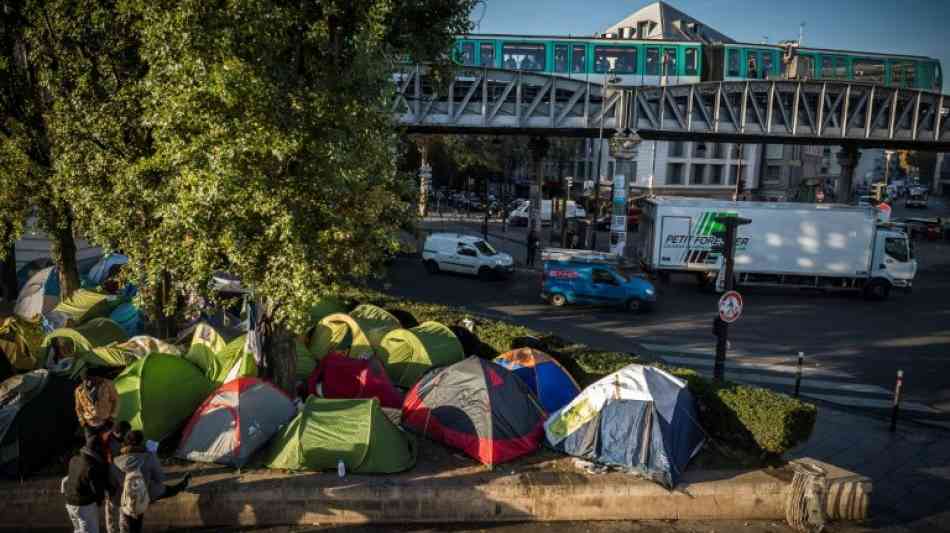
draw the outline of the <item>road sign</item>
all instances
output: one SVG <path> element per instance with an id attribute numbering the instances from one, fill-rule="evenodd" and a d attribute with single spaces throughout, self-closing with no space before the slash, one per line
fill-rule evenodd
<path id="1" fill-rule="evenodd" d="M 735 291 L 728 291 L 719 299 L 719 315 L 722 320 L 727 323 L 733 323 L 741 316 L 743 305 L 743 300 L 741 295 Z"/>

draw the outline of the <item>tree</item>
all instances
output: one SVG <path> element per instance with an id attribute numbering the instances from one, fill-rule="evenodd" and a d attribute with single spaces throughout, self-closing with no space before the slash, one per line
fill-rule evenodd
<path id="1" fill-rule="evenodd" d="M 205 293 L 212 272 L 223 268 L 238 276 L 264 300 L 265 321 L 277 340 L 269 349 L 281 382 L 294 372 L 286 329 L 306 326 L 307 312 L 320 294 L 372 273 L 383 258 L 397 248 L 396 231 L 410 215 L 414 177 L 396 172 L 394 150 L 398 140 L 388 112 L 392 88 L 389 80 L 396 58 L 407 56 L 419 61 L 439 59 L 451 46 L 453 35 L 466 31 L 473 1 L 393 0 L 300 2 L 293 5 L 269 0 L 244 0 L 217 7 L 202 0 L 185 0 L 172 4 L 132 0 L 133 11 L 141 15 L 141 55 L 146 64 L 143 122 L 151 125 L 152 153 L 121 179 L 128 181 L 151 175 L 159 176 L 168 195 L 161 210 L 161 242 L 152 242 L 145 269 L 165 272 L 183 289 Z"/>

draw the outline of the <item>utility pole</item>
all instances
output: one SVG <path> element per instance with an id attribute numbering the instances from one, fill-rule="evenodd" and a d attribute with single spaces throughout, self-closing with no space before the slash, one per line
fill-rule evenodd
<path id="1" fill-rule="evenodd" d="M 750 224 L 751 220 L 733 215 L 720 215 L 715 218 L 716 222 L 724 227 L 724 231 L 719 231 L 712 233 L 721 239 L 721 243 L 713 246 L 711 251 L 721 253 L 723 260 L 725 290 L 729 292 L 734 290 L 734 267 L 737 231 L 739 226 Z M 713 326 L 713 331 L 717 339 L 714 369 L 714 380 L 721 383 L 724 379 L 724 368 L 726 357 L 729 324 L 717 314 Z"/>

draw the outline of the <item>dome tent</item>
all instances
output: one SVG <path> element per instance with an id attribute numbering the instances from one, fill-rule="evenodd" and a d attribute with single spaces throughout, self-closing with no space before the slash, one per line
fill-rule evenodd
<path id="1" fill-rule="evenodd" d="M 302 334 L 295 338 L 295 351 L 297 359 L 296 370 L 298 379 L 305 380 L 311 375 L 317 365 L 312 349 L 316 340 L 316 332 L 320 327 L 319 322 L 329 315 L 345 312 L 346 308 L 339 300 L 333 297 L 321 297 L 311 308 L 309 312 L 309 320 L 312 325 Z"/>
<path id="2" fill-rule="evenodd" d="M 347 352 L 349 356 L 360 358 L 372 356 L 385 335 L 391 331 L 401 327 L 400 322 L 391 314 L 381 308 L 367 304 L 359 306 L 349 314 L 338 313 L 327 316 L 320 321 L 314 333 L 310 352 L 318 360 L 331 351 Z"/>
<path id="3" fill-rule="evenodd" d="M 224 384 L 205 400 L 195 412 L 185 427 L 176 456 L 193 461 L 212 462 L 239 467 L 244 466 L 253 453 L 267 443 L 278 430 L 293 418 L 296 413 L 295 405 L 285 393 L 266 381 L 250 377 L 243 377 Z"/>
<path id="4" fill-rule="evenodd" d="M 510 370 L 523 381 L 532 390 L 546 412 L 553 413 L 568 403 L 580 393 L 580 388 L 571 375 L 554 359 L 541 351 L 530 348 L 521 348 L 501 354 L 493 360 L 497 363 Z"/>
<path id="5" fill-rule="evenodd" d="M 50 266 L 33 273 L 20 289 L 14 309 L 16 315 L 27 320 L 34 320 L 38 317 L 52 311 L 60 301 L 60 287 L 57 267 Z"/>
<path id="6" fill-rule="evenodd" d="M 67 341 L 71 344 L 64 355 L 75 359 L 71 368 L 71 373 L 75 376 L 86 365 L 120 367 L 127 365 L 135 359 L 130 355 L 125 354 L 123 350 L 114 348 L 116 344 L 126 341 L 127 337 L 124 331 L 113 321 L 107 318 L 95 318 L 72 328 L 59 328 L 47 334 L 42 343 L 42 354 L 44 354 L 44 363 L 54 340 Z"/>
<path id="7" fill-rule="evenodd" d="M 92 286 L 99 286 L 108 278 L 114 267 L 120 267 L 127 264 L 129 259 L 126 255 L 115 253 L 107 253 L 102 256 L 90 269 L 86 276 L 87 282 Z"/>
<path id="8" fill-rule="evenodd" d="M 434 367 L 448 366 L 464 359 L 464 352 L 461 344 L 453 332 L 447 327 L 437 322 L 429 321 L 410 329 L 397 329 L 390 332 L 382 339 L 378 356 L 390 378 L 398 386 L 405 388 L 412 387 L 422 376 L 425 372 Z"/>
<path id="9" fill-rule="evenodd" d="M 700 449 L 704 441 L 701 428 L 698 424 L 694 401 L 684 382 L 657 368 L 631 364 L 589 386 L 545 423 L 547 443 L 557 451 L 603 464 L 618 466 L 634 470 L 668 488 L 674 487 L 689 461 Z"/>
<path id="10" fill-rule="evenodd" d="M 374 358 L 366 359 L 355 359 L 336 353 L 330 353 L 322 359 L 308 380 L 308 392 L 325 398 L 377 398 L 383 407 L 398 409 L 402 406 L 403 396 L 393 385 L 378 360 Z"/>
<path id="11" fill-rule="evenodd" d="M 195 329 L 189 349 L 184 357 L 203 370 L 208 379 L 214 384 L 218 386 L 238 378 L 257 375 L 257 365 L 252 353 L 245 349 L 247 335 L 240 335 L 227 341 L 225 337 L 216 329 L 205 323 L 201 323 Z"/>
<path id="12" fill-rule="evenodd" d="M 500 365 L 472 356 L 462 361 L 426 374 L 409 392 L 403 404 L 403 426 L 463 451 L 470 456 L 488 465 L 506 462 L 536 451 L 542 439 L 545 414 L 525 384 L 512 373 Z"/>
<path id="13" fill-rule="evenodd" d="M 82 324 L 94 318 L 101 317 L 107 317 L 112 311 L 118 298 L 102 293 L 80 288 L 74 292 L 72 296 L 62 301 L 53 309 L 51 313 L 61 315 L 74 324 Z"/>
<path id="14" fill-rule="evenodd" d="M 326 470 L 335 469 L 339 460 L 343 461 L 348 471 L 359 474 L 389 474 L 407 470 L 415 464 L 417 451 L 415 440 L 392 423 L 383 412 L 377 399 L 323 399 L 311 395 L 306 402 L 301 412 L 282 430 L 275 436 L 267 453 L 266 463 L 269 468 L 293 470 Z"/>
<path id="15" fill-rule="evenodd" d="M 134 429 L 141 430 L 147 439 L 158 441 L 174 432 L 195 410 L 213 390 L 212 385 L 199 368 L 181 357 L 163 354 L 151 354 L 130 364 L 114 381 L 119 397 L 119 409 L 117 420 L 128 420 Z"/>

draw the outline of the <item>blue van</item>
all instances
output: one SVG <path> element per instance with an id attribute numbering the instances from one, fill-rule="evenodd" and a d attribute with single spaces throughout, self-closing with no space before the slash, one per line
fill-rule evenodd
<path id="1" fill-rule="evenodd" d="M 656 302 L 656 289 L 647 279 L 637 276 L 628 276 L 621 273 L 616 265 L 604 259 L 608 254 L 592 254 L 588 252 L 587 256 L 579 254 L 573 257 L 558 257 L 553 254 L 543 254 L 544 265 L 541 297 L 555 306 L 562 306 L 566 304 L 581 304 L 618 305 L 635 312 L 649 310 Z"/>

